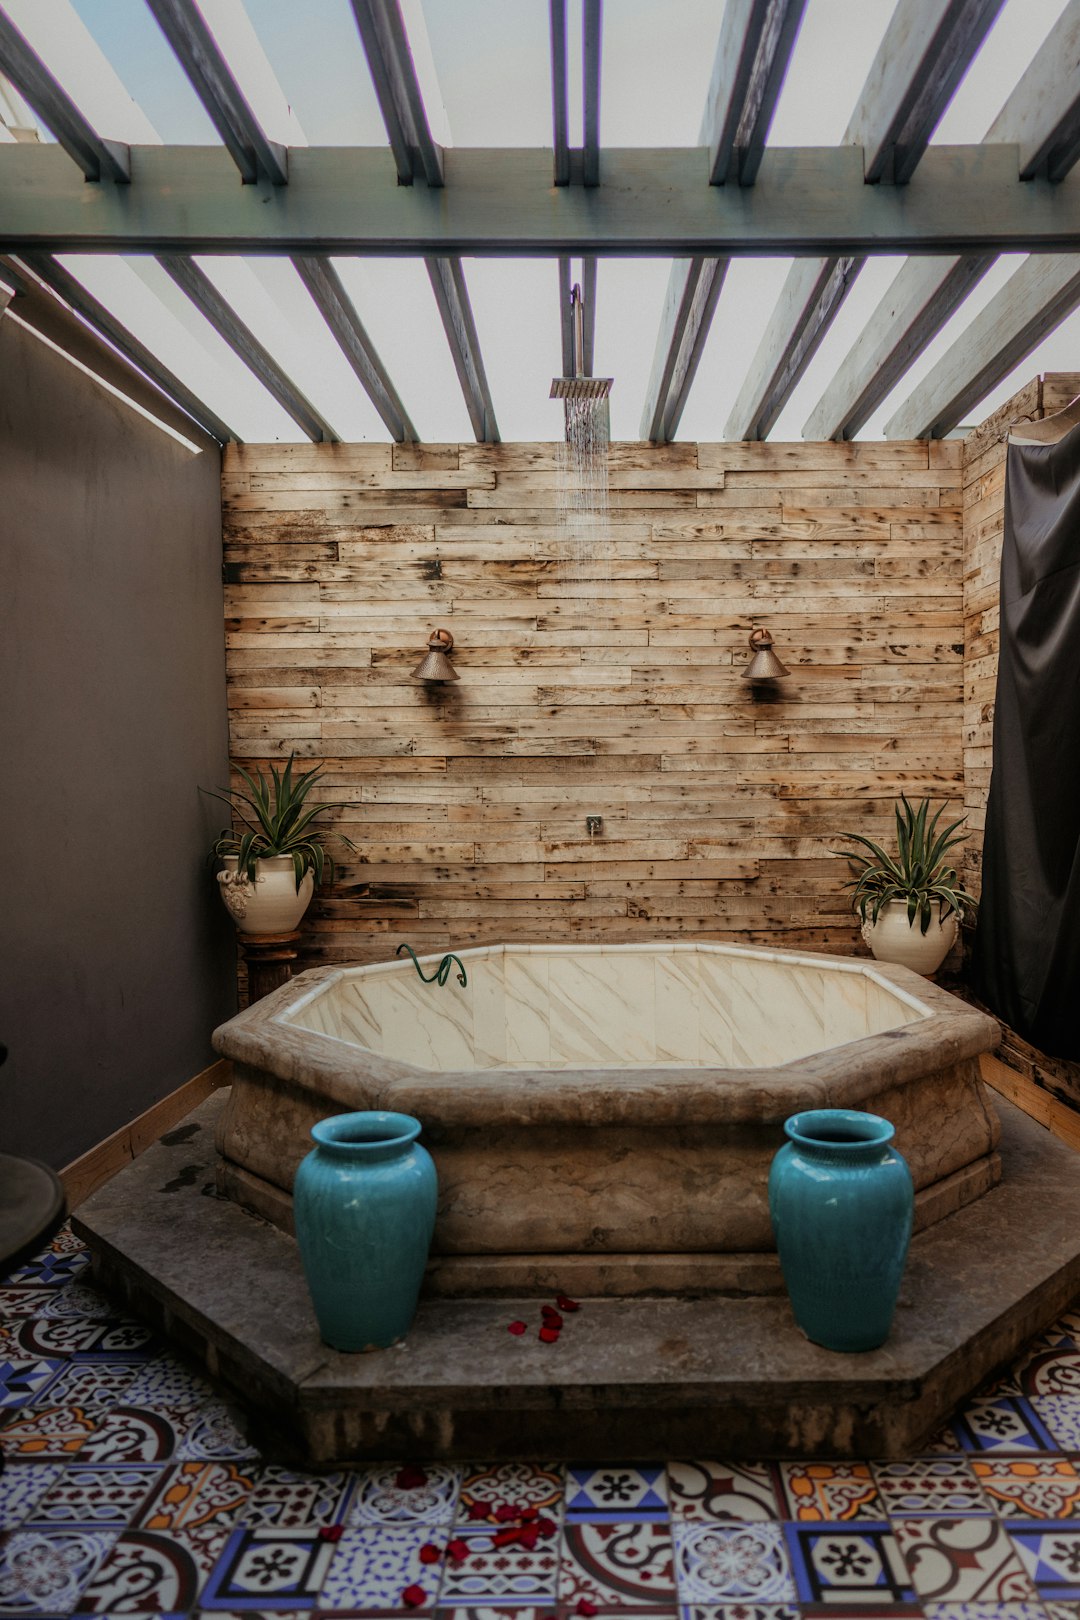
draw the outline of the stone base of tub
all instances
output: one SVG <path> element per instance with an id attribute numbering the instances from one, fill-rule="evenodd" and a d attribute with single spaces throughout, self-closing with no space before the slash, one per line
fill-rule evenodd
<path id="1" fill-rule="evenodd" d="M 914 1239 L 892 1338 L 878 1351 L 847 1357 L 810 1345 L 796 1328 L 785 1297 L 586 1299 L 554 1346 L 506 1333 L 512 1317 L 537 1325 L 547 1287 L 511 1300 L 427 1299 L 404 1345 L 368 1355 L 341 1355 L 319 1341 L 295 1243 L 286 1234 L 214 1194 L 214 1126 L 224 1100 L 219 1093 L 80 1206 L 72 1224 L 91 1249 L 95 1274 L 239 1396 L 252 1414 L 253 1434 L 270 1460 L 326 1465 L 378 1458 L 526 1458 L 631 1460 L 642 1455 L 885 1457 L 917 1454 L 961 1399 L 1060 1314 L 1080 1291 L 1080 1180 L 1075 1153 L 1013 1108 L 1001 1102 L 1003 1180 L 985 1196 L 931 1225 Z"/>
<path id="2" fill-rule="evenodd" d="M 581 1293 L 596 1297 L 633 1297 L 647 1295 L 704 1296 L 783 1293 L 783 1282 L 776 1252 L 692 1253 L 555 1253 L 434 1255 L 429 1263 L 424 1290 L 425 1297 L 505 1297 L 531 1291 Z M 982 1196 L 1002 1179 L 1001 1155 L 996 1150 L 921 1190 L 916 1196 L 914 1230 L 918 1233 Z M 217 1160 L 215 1179 L 218 1193 L 291 1235 L 293 1231 L 292 1197 L 277 1186 L 228 1161 Z"/>

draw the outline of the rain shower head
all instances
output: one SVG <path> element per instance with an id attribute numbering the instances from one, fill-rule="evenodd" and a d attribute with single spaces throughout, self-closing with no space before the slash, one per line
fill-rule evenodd
<path id="1" fill-rule="evenodd" d="M 600 400 L 609 396 L 613 382 L 612 378 L 598 378 L 582 376 L 553 378 L 549 397 L 553 399 L 572 400 Z"/>
<path id="2" fill-rule="evenodd" d="M 576 283 L 571 291 L 571 308 L 573 323 L 573 355 L 574 375 L 553 379 L 549 395 L 550 399 L 575 400 L 602 400 L 609 396 L 613 383 L 613 378 L 595 378 L 584 374 L 583 304 L 580 288 Z"/>

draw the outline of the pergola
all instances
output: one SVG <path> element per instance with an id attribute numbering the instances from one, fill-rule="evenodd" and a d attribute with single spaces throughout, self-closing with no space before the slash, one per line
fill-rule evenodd
<path id="1" fill-rule="evenodd" d="M 476 440 L 495 443 L 501 437 L 461 261 L 468 256 L 535 257 L 558 261 L 563 374 L 572 369 L 568 295 L 572 258 L 582 258 L 586 308 L 585 363 L 591 371 L 597 261 L 618 256 L 671 257 L 669 283 L 641 420 L 641 437 L 661 443 L 675 438 L 732 260 L 791 255 L 793 264 L 725 428 L 729 440 L 767 437 L 869 257 L 907 254 L 903 267 L 804 424 L 807 438 L 853 437 L 1003 252 L 1030 254 L 889 419 L 887 437 L 944 436 L 1080 301 L 1080 182 L 1072 173 L 1080 147 L 1080 0 L 1070 1 L 978 145 L 930 146 L 931 137 L 1005 0 L 898 0 L 841 145 L 825 148 L 770 147 L 767 137 L 807 0 L 726 0 L 698 145 L 681 150 L 600 147 L 602 0 L 584 0 L 582 66 L 583 146 L 571 147 L 567 0 L 550 0 L 551 149 L 445 149 L 433 137 L 399 0 L 352 0 L 358 36 L 386 126 L 384 147 L 285 147 L 268 138 L 195 0 L 146 0 L 221 138 L 220 147 L 122 145 L 95 128 L 0 7 L 0 69 L 56 141 L 0 144 L 0 299 L 76 355 L 93 330 L 132 389 L 223 442 L 239 437 L 212 400 L 200 398 L 56 259 L 59 253 L 150 254 L 313 442 L 341 437 L 198 265 L 197 254 L 287 256 L 393 440 L 414 442 L 419 435 L 331 259 L 357 255 L 423 257 Z"/>

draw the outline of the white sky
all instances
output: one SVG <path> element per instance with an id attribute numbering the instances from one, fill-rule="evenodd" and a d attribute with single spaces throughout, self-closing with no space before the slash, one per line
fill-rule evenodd
<path id="1" fill-rule="evenodd" d="M 294 144 L 383 144 L 385 135 L 348 0 L 199 0 L 230 64 L 271 137 Z M 547 0 L 403 0 L 434 133 L 450 145 L 547 146 L 552 140 Z M 217 135 L 142 0 L 5 0 L 6 9 L 102 135 L 131 142 L 212 143 Z M 719 28 L 719 0 L 608 0 L 604 13 L 601 142 L 609 146 L 695 144 Z M 63 263 L 248 441 L 301 441 L 302 433 L 151 259 L 65 256 Z M 561 407 L 547 398 L 550 380 L 561 368 L 555 261 L 465 260 L 466 274 L 499 427 L 505 440 L 561 437 Z M 426 274 L 420 261 L 348 260 L 336 264 L 422 438 L 436 442 L 470 439 L 470 426 Z M 286 260 L 202 258 L 198 260 L 250 327 L 344 438 L 385 440 L 385 430 Z M 892 0 L 810 0 L 770 137 L 772 144 L 834 144 L 841 138 L 892 9 Z M 611 408 L 613 437 L 637 439 L 670 262 L 620 259 L 600 262 L 594 371 L 615 377 Z M 787 272 L 789 260 L 734 262 L 679 432 L 683 439 L 718 439 Z M 1008 0 L 934 139 L 949 142 L 979 141 L 1062 9 L 1066 0 Z M 899 259 L 870 260 L 770 437 L 793 440 L 899 267 Z M 871 438 L 1020 261 L 1001 259 L 859 435 Z M 976 421 L 1039 370 L 1080 370 L 1080 312 L 1070 317 L 971 413 Z M 570 0 L 571 85 L 580 84 L 580 0 Z M 580 143 L 580 103 L 571 91 L 571 143 Z"/>

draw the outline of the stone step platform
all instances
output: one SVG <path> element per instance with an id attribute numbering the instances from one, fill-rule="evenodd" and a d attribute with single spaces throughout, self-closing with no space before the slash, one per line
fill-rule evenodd
<path id="1" fill-rule="evenodd" d="M 892 1337 L 869 1354 L 840 1355 L 808 1343 L 794 1323 L 786 1297 L 587 1299 L 551 1346 L 537 1340 L 542 1299 L 424 1300 L 405 1344 L 375 1353 L 346 1355 L 320 1342 L 294 1240 L 215 1194 L 214 1127 L 225 1098 L 219 1091 L 79 1208 L 72 1225 L 91 1248 L 95 1275 L 239 1396 L 253 1417 L 253 1435 L 269 1456 L 316 1466 L 380 1458 L 630 1460 L 642 1456 L 881 1458 L 907 1455 L 926 1442 L 960 1399 L 1063 1311 L 1080 1290 L 1080 1158 L 1021 1112 L 995 1098 L 1002 1122 L 1003 1184 L 914 1238 Z M 506 1331 L 516 1317 L 530 1324 L 522 1338 Z"/>

